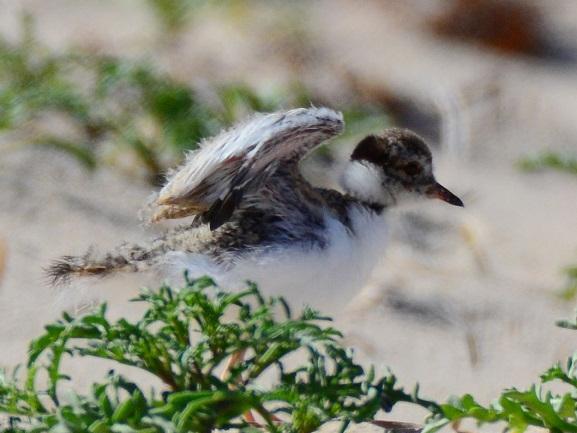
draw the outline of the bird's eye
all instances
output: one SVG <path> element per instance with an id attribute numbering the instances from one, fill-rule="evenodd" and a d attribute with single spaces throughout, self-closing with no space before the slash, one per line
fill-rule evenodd
<path id="1" fill-rule="evenodd" d="M 402 167 L 403 172 L 407 175 L 410 176 L 414 176 L 419 174 L 423 171 L 421 165 L 416 162 L 411 162 Z"/>

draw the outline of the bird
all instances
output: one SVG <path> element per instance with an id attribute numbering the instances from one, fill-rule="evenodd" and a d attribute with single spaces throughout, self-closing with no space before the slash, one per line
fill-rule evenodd
<path id="1" fill-rule="evenodd" d="M 192 217 L 191 221 L 169 230 L 163 235 L 144 245 L 124 244 L 113 251 L 100 256 L 91 251 L 81 256 L 65 256 L 54 262 L 47 271 L 54 285 L 66 283 L 76 276 L 106 276 L 121 272 L 136 272 L 154 269 L 175 275 L 186 271 L 192 278 L 208 274 L 220 285 L 228 288 L 246 284 L 247 280 L 255 282 L 262 288 L 285 295 L 301 288 L 327 294 L 360 288 L 370 275 L 387 243 L 386 212 L 396 205 L 425 198 L 436 198 L 459 207 L 464 203 L 454 194 L 437 182 L 433 174 L 432 156 L 425 140 L 407 129 L 391 128 L 380 134 L 366 136 L 355 147 L 340 177 L 342 191 L 312 186 L 303 176 L 299 167 L 300 162 L 319 145 L 343 132 L 344 123 L 342 114 L 327 108 L 310 107 L 266 114 L 258 114 L 199 145 L 198 149 L 188 154 L 182 166 L 168 174 L 166 183 L 147 207 L 151 222 Z M 243 361 L 245 353 L 241 350 L 230 357 L 221 375 L 222 381 L 227 378 L 232 367 Z M 255 416 L 250 411 L 243 415 L 247 422 L 255 423 Z"/>
<path id="2" fill-rule="evenodd" d="M 123 272 L 159 271 L 169 276 L 181 276 L 185 270 L 193 277 L 209 274 L 222 287 L 233 287 L 249 280 L 284 295 L 299 287 L 309 290 L 334 292 L 359 289 L 369 277 L 386 247 L 388 236 L 387 214 L 391 208 L 404 203 L 426 199 L 438 199 L 455 206 L 463 206 L 462 200 L 439 183 L 434 176 L 431 151 L 423 139 L 408 129 L 392 128 L 364 137 L 354 148 L 340 176 L 341 190 L 315 187 L 304 178 L 299 167 L 302 160 L 324 142 L 342 133 L 345 125 L 341 113 L 325 107 L 309 107 L 256 115 L 200 143 L 197 149 L 189 153 L 181 166 L 167 174 L 165 183 L 147 207 L 151 222 L 186 218 L 186 222 L 143 244 L 124 244 L 110 252 L 99 255 L 92 250 L 80 256 L 65 256 L 53 262 L 47 271 L 53 285 L 67 284 L 75 277 L 103 277 Z"/>

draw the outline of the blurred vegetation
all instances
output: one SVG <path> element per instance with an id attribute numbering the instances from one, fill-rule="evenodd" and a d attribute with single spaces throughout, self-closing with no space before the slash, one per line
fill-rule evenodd
<path id="1" fill-rule="evenodd" d="M 572 174 L 577 175 L 577 157 L 570 155 L 564 155 L 554 152 L 549 151 L 533 157 L 527 157 L 520 160 L 519 165 L 520 169 L 528 172 L 541 171 L 539 170 L 551 169 Z"/>
<path id="2" fill-rule="evenodd" d="M 366 371 L 354 361 L 352 353 L 340 344 L 341 334 L 333 328 L 321 325 L 329 319 L 308 308 L 296 317 L 282 298 L 264 299 L 254 285 L 238 293 L 223 292 L 207 278 L 186 282 L 186 286 L 177 291 L 164 287 L 156 291 L 145 291 L 135 301 L 144 303 L 148 310 L 134 323 L 123 318 L 113 323 L 107 318 L 106 305 L 87 315 L 76 318 L 64 314 L 62 319 L 45 327 L 45 333 L 31 343 L 26 376 L 24 382 L 18 381 L 18 371 L 10 377 L 5 374 L 0 381 L 0 411 L 9 417 L 9 428 L 4 432 L 210 432 L 216 428 L 225 429 L 238 428 L 254 431 L 241 417 L 248 409 L 258 413 L 264 421 L 263 429 L 272 432 L 311 432 L 330 420 L 340 420 L 345 428 L 350 422 L 371 421 L 380 409 L 388 411 L 398 402 L 410 402 L 434 410 L 437 406 L 399 388 L 393 375 L 377 378 L 373 370 Z M 87 395 L 71 393 L 64 397 L 61 384 L 72 379 L 62 372 L 63 360 L 70 356 L 100 358 L 144 370 L 158 378 L 165 385 L 162 392 L 145 392 L 141 386 L 111 370 L 105 380 L 94 384 Z M 219 378 L 218 371 L 228 357 L 245 350 L 246 359 L 232 368 L 226 379 Z M 273 371 L 277 376 L 274 385 L 266 386 L 259 382 L 262 375 Z M 299 365 L 290 368 L 285 360 L 298 352 L 306 359 Z"/>
<path id="3" fill-rule="evenodd" d="M 528 172 L 540 171 L 549 169 L 571 174 L 577 176 L 577 157 L 570 155 L 564 155 L 554 152 L 549 151 L 533 157 L 527 157 L 519 161 L 518 165 L 521 170 Z M 566 283 L 559 293 L 560 297 L 566 300 L 574 300 L 577 296 L 577 266 L 568 266 L 564 271 L 566 278 Z"/>
<path id="4" fill-rule="evenodd" d="M 202 138 L 216 133 L 244 112 L 270 108 L 248 89 L 231 87 L 220 89 L 222 107 L 213 107 L 204 102 L 194 90 L 155 70 L 152 65 L 105 56 L 82 53 L 55 54 L 49 52 L 36 41 L 28 24 L 21 41 L 16 46 L 3 42 L 0 46 L 0 106 L 2 122 L 0 127 L 23 142 L 56 148 L 72 155 L 87 167 L 92 169 L 103 163 L 120 165 L 128 153 L 154 184 L 167 166 L 179 158 L 184 150 L 194 148 Z M 242 98 L 227 97 L 235 92 L 242 93 Z"/>
<path id="5" fill-rule="evenodd" d="M 149 9 L 152 15 L 157 22 L 160 32 L 160 42 L 166 42 L 171 43 L 176 39 L 188 28 L 194 24 L 194 20 L 202 11 L 204 6 L 209 6 L 213 9 L 222 8 L 226 8 L 237 13 L 241 12 L 252 3 L 257 3 L 253 0 L 249 1 L 235 0 L 215 1 L 217 0 L 146 0 L 144 3 Z"/>
<path id="6" fill-rule="evenodd" d="M 562 299 L 569 300 L 574 300 L 577 296 L 577 266 L 570 266 L 565 268 L 564 272 L 566 277 L 566 283 L 562 290 L 560 291 L 560 295 Z"/>
<path id="7" fill-rule="evenodd" d="M 147 4 L 151 10 L 154 16 L 159 23 L 162 31 L 171 36 L 177 34 L 185 28 L 193 14 L 194 8 L 208 2 L 207 0 L 147 0 Z"/>
<path id="8" fill-rule="evenodd" d="M 218 85 L 203 92 L 176 80 L 149 63 L 78 51 L 55 53 L 42 46 L 35 38 L 31 17 L 25 17 L 22 36 L 16 44 L 0 40 L 0 133 L 5 134 L 5 141 L 14 145 L 30 144 L 57 149 L 72 156 L 90 170 L 105 164 L 115 166 L 129 173 L 144 176 L 153 184 L 161 184 L 163 172 L 181 160 L 186 150 L 194 149 L 203 138 L 209 137 L 254 112 L 264 112 L 300 106 L 322 105 L 324 101 L 309 93 L 305 87 L 298 83 L 269 95 L 263 95 L 248 86 L 238 83 Z M 374 128 L 381 128 L 389 122 L 381 108 L 351 103 L 343 112 L 349 128 L 345 137 Z M 331 153 L 325 147 L 319 153 L 327 157 Z"/>

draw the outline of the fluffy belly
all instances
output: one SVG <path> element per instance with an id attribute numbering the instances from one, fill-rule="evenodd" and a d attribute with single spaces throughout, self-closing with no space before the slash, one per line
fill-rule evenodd
<path id="1" fill-rule="evenodd" d="M 336 220 L 327 219 L 327 244 L 325 248 L 280 247 L 269 249 L 240 258 L 232 269 L 224 270 L 202 255 L 173 252 L 169 258 L 173 276 L 181 276 L 183 269 L 187 269 L 191 278 L 209 274 L 222 287 L 230 289 L 239 289 L 246 286 L 246 281 L 255 282 L 266 295 L 281 295 L 294 304 L 306 304 L 325 309 L 348 300 L 364 285 L 382 254 L 386 240 L 386 230 L 382 216 L 371 216 L 358 212 L 353 219 L 354 235 Z"/>

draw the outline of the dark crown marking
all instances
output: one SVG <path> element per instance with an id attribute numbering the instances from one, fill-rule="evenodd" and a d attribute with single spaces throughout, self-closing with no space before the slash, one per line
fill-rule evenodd
<path id="1" fill-rule="evenodd" d="M 359 142 L 351 155 L 351 160 L 364 160 L 375 163 L 380 162 L 387 159 L 387 152 L 380 138 L 374 135 L 369 135 L 363 139 Z"/>
<path id="2" fill-rule="evenodd" d="M 421 159 L 427 161 L 431 161 L 431 153 L 423 139 L 416 134 L 409 130 L 396 128 L 386 130 L 382 135 L 370 135 L 366 137 L 358 143 L 351 156 L 351 160 L 364 160 L 377 165 L 382 165 L 393 162 L 397 159 L 409 155 L 417 159 Z"/>

